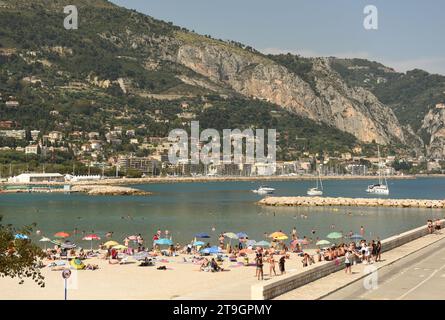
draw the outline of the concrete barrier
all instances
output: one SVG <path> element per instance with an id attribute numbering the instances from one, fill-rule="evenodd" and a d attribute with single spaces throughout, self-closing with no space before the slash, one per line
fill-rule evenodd
<path id="1" fill-rule="evenodd" d="M 305 270 L 296 274 L 289 274 L 270 281 L 252 285 L 251 290 L 251 300 L 264 300 L 271 299 L 326 276 L 330 274 L 345 269 L 344 258 L 343 256 L 335 261 L 325 261 L 308 266 Z M 381 241 L 382 245 L 382 252 L 388 251 L 395 248 L 429 234 L 426 225 L 388 238 Z M 445 220 L 441 220 L 442 228 L 445 224 Z"/>

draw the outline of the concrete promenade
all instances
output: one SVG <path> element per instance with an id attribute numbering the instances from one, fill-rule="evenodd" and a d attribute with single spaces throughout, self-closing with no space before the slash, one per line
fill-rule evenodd
<path id="1" fill-rule="evenodd" d="M 382 254 L 382 261 L 370 265 L 376 268 L 378 290 L 369 290 L 365 289 L 365 283 L 369 285 L 368 281 L 369 277 L 364 271 L 369 265 L 358 264 L 352 267 L 353 274 L 347 274 L 342 270 L 334 273 L 277 297 L 274 299 L 281 300 L 312 300 L 325 298 L 336 299 L 348 299 L 354 297 L 385 298 L 386 289 L 391 290 L 391 284 L 387 284 L 385 280 L 388 270 L 395 270 L 396 274 L 402 272 L 403 266 L 410 268 L 422 268 L 423 264 L 424 252 L 429 260 L 425 262 L 429 267 L 430 271 L 423 270 L 422 275 L 428 281 L 434 279 L 430 275 L 434 272 L 434 276 L 441 277 L 445 272 L 445 267 L 444 263 L 445 257 L 445 249 L 438 251 L 445 243 L 445 233 L 443 230 L 439 233 L 427 235 L 393 249 Z M 398 290 L 395 294 L 389 293 L 388 294 L 402 298 L 407 298 L 410 293 L 409 290 L 414 288 L 424 280 L 417 277 L 415 282 L 411 281 L 409 274 L 405 274 L 404 278 L 409 279 L 412 285 L 408 284 L 399 286 Z M 343 289 L 353 284 L 354 288 Z M 445 297 L 445 295 L 440 294 L 435 298 Z M 431 262 L 436 260 L 436 264 Z M 445 283 L 445 278 L 441 280 Z M 403 295 L 408 292 L 407 296 Z"/>
<path id="2" fill-rule="evenodd" d="M 325 297 L 324 299 L 335 300 L 359 300 L 445 300 L 445 295 L 444 291 L 445 285 L 445 239 L 437 242 L 413 254 L 408 256 L 381 270 L 378 274 L 378 287 L 373 290 L 366 290 L 360 280 Z"/>

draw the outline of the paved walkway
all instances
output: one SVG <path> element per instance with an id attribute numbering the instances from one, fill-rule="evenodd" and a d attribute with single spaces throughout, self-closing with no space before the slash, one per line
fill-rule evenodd
<path id="1" fill-rule="evenodd" d="M 445 287 L 445 238 L 407 257 L 402 259 L 383 269 L 379 272 L 378 287 L 372 290 L 366 290 L 360 281 L 344 288 L 324 298 L 329 300 L 344 299 L 353 300 L 357 299 L 401 300 L 410 299 L 421 300 L 425 299 L 432 300 L 445 299 L 444 289 Z"/>
<path id="2" fill-rule="evenodd" d="M 328 296 L 339 290 L 348 286 L 354 283 L 356 289 L 362 287 L 363 291 L 367 291 L 364 286 L 364 280 L 369 278 L 364 272 L 369 265 L 364 265 L 360 264 L 352 267 L 353 274 L 347 274 L 343 271 L 336 272 L 306 285 L 289 292 L 276 298 L 278 300 L 311 300 L 320 299 Z M 381 275 L 388 267 L 402 259 L 411 255 L 419 251 L 427 250 L 429 246 L 437 243 L 438 247 L 445 242 L 445 232 L 443 231 L 439 234 L 427 235 L 382 254 L 383 261 L 370 265 L 378 268 L 377 276 Z M 444 264 L 444 261 L 439 258 L 444 257 L 445 260 L 445 250 L 437 259 L 434 248 L 431 253 L 440 263 Z M 437 269 L 435 274 L 442 275 L 445 271 L 445 264 L 443 267 L 434 265 Z M 422 272 L 428 281 L 432 279 L 426 271 Z M 346 296 L 357 295 L 357 293 L 345 292 L 343 296 Z M 336 296 L 332 295 L 331 298 L 341 298 L 341 296 Z M 427 261 L 426 264 L 430 264 L 433 262 Z M 411 287 L 407 285 L 408 291 Z M 435 268 L 431 266 L 428 268 Z"/>

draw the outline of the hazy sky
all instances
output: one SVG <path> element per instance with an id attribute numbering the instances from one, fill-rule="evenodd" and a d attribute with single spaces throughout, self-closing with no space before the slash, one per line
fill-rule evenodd
<path id="1" fill-rule="evenodd" d="M 125 0 L 111 0 L 116 4 L 133 9 L 203 34 L 209 34 L 216 38 L 235 40 L 254 47 L 260 51 L 268 53 L 290 52 L 308 56 L 359 57 L 379 61 L 400 71 L 404 71 L 415 68 L 421 68 L 431 72 L 445 74 L 445 0 L 439 0 L 302 0 Z M 365 16 L 363 12 L 366 5 L 375 5 L 378 10 L 378 30 L 365 30 L 363 23 Z"/>

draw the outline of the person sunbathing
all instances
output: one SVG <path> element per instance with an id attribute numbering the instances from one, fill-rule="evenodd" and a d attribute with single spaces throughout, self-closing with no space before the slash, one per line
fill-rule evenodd
<path id="1" fill-rule="evenodd" d="M 99 266 L 94 264 L 87 264 L 87 267 L 86 265 L 85 270 L 91 270 L 93 271 L 99 269 Z"/>
<path id="2" fill-rule="evenodd" d="M 206 272 L 210 271 L 210 263 L 207 258 L 205 258 L 200 267 L 200 271 L 204 271 Z"/>
<path id="3" fill-rule="evenodd" d="M 213 257 L 210 263 L 210 265 L 212 272 L 218 272 L 223 270 L 217 263 L 215 259 Z"/>

